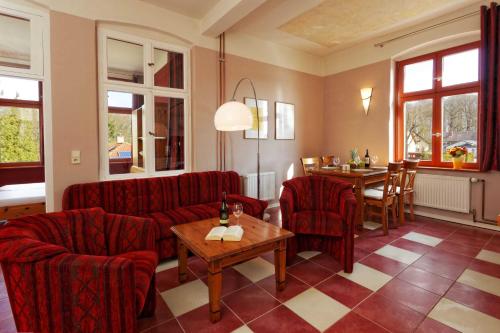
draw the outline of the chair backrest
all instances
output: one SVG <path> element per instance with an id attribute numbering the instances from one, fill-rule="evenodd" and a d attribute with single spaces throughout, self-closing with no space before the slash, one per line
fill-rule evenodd
<path id="1" fill-rule="evenodd" d="M 314 157 L 304 158 L 305 157 L 301 158 L 301 162 L 303 167 L 304 173 L 307 177 L 307 175 L 311 175 L 310 170 L 319 169 L 321 164 L 320 159 L 319 157 Z"/>
<path id="2" fill-rule="evenodd" d="M 334 155 L 326 155 L 321 157 L 323 167 L 324 166 L 328 166 L 333 164 Z"/>
<path id="3" fill-rule="evenodd" d="M 404 160 L 403 163 L 403 168 L 401 180 L 401 184 L 400 186 L 402 191 L 409 192 L 413 191 L 415 179 L 419 162 L 419 160 Z"/>
<path id="4" fill-rule="evenodd" d="M 397 188 L 400 184 L 400 179 L 402 166 L 402 162 L 392 162 L 389 163 L 387 172 L 384 183 L 383 198 L 384 202 L 388 198 L 395 197 L 397 192 Z"/>

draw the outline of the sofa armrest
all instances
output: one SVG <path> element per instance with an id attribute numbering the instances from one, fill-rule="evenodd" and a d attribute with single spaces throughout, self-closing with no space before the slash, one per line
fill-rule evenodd
<path id="1" fill-rule="evenodd" d="M 356 215 L 357 203 L 353 190 L 350 188 L 343 190 L 340 194 L 340 199 L 339 212 L 344 222 L 350 230 L 354 227 Z"/>
<path id="2" fill-rule="evenodd" d="M 265 201 L 256 199 L 241 195 L 237 194 L 227 194 L 227 201 L 230 206 L 231 205 L 237 202 L 242 203 L 244 212 L 254 217 L 262 219 L 264 211 L 267 207 L 268 203 Z"/>
<path id="3" fill-rule="evenodd" d="M 11 305 L 18 331 L 41 332 L 71 332 L 83 329 L 102 332 L 135 332 L 137 312 L 135 297 L 135 265 L 131 260 L 123 258 L 69 254 L 63 254 L 52 258 L 32 263 L 8 263 L 2 266 L 5 270 L 4 275 L 11 300 Z"/>
<path id="4" fill-rule="evenodd" d="M 286 229 L 290 228 L 289 227 L 289 224 L 292 216 L 295 211 L 294 195 L 291 189 L 287 187 L 284 187 L 282 193 L 280 197 L 280 205 L 282 221 L 282 227 Z"/>
<path id="5" fill-rule="evenodd" d="M 159 238 L 160 233 L 158 224 L 153 219 L 114 214 L 105 214 L 105 228 L 108 245 L 108 251 L 109 255 L 115 255 L 135 251 L 147 250 L 156 251 L 156 242 Z"/>

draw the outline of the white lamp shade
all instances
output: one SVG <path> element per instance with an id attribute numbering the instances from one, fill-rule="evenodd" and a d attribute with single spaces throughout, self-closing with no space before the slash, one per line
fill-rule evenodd
<path id="1" fill-rule="evenodd" d="M 253 117 L 250 109 L 244 104 L 240 102 L 235 101 L 231 101 L 221 105 L 217 110 L 214 119 L 214 124 L 217 130 L 222 131 L 237 131 L 246 130 L 252 128 L 253 122 Z"/>

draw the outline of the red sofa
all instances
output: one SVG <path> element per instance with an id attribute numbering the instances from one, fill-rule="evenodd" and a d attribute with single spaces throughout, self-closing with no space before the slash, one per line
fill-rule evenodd
<path id="1" fill-rule="evenodd" d="M 66 332 L 137 332 L 137 317 L 153 315 L 156 307 L 155 288 L 155 271 L 158 261 L 155 241 L 158 228 L 155 222 L 149 219 L 109 214 L 98 208 L 37 215 L 11 220 L 6 225 L 0 226 L 0 259 L 11 306 L 18 331 L 59 333 Z"/>
<path id="2" fill-rule="evenodd" d="M 210 171 L 211 172 L 187 173 L 179 176 L 109 181 L 72 185 L 65 190 L 63 197 L 63 210 L 71 209 L 97 207 L 103 208 L 105 212 L 151 218 L 158 222 L 160 231 L 157 241 L 159 257 L 163 259 L 175 256 L 177 251 L 175 238 L 170 228 L 175 225 L 219 216 L 220 203 L 223 191 L 227 192 L 228 203 L 241 202 L 244 207 L 244 212 L 255 217 L 262 218 L 267 202 L 247 197 L 241 195 L 240 177 L 236 172 L 230 171 L 226 172 Z"/>
<path id="3" fill-rule="evenodd" d="M 296 236 L 288 240 L 287 249 L 287 260 L 293 259 L 298 252 L 308 250 L 314 250 L 328 253 L 342 263 L 345 272 L 352 272 L 353 264 L 354 228 L 357 203 L 353 191 L 352 184 L 344 181 L 320 176 L 306 176 L 292 179 L 283 183 L 284 188 L 280 200 L 280 204 L 282 216 L 282 227 L 293 232 Z"/>

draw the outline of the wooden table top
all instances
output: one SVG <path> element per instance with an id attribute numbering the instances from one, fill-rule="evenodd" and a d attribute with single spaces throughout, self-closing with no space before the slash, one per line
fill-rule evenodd
<path id="1" fill-rule="evenodd" d="M 293 233 L 287 230 L 281 228 L 248 215 L 244 214 L 239 217 L 239 222 L 245 232 L 240 242 L 209 241 L 205 240 L 205 237 L 213 227 L 219 226 L 219 217 L 215 218 L 178 225 L 170 227 L 174 234 L 185 243 L 187 247 L 197 255 L 208 262 L 226 257 L 238 253 L 288 238 L 293 237 Z M 230 225 L 236 225 L 236 218 L 232 214 L 230 217 Z"/>
<path id="2" fill-rule="evenodd" d="M 327 175 L 343 177 L 350 178 L 359 178 L 373 176 L 382 175 L 387 173 L 387 168 L 385 167 L 362 168 L 358 169 L 351 169 L 347 171 L 343 171 L 340 167 L 320 167 L 322 168 L 309 170 L 311 173 L 317 175 Z"/>

